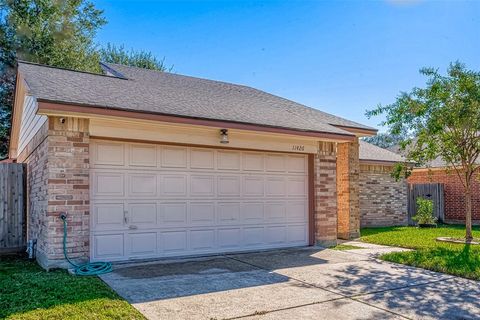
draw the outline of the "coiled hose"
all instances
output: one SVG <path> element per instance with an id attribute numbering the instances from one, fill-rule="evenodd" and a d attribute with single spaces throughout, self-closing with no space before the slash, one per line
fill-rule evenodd
<path id="1" fill-rule="evenodd" d="M 112 264 L 109 262 L 99 262 L 87 263 L 80 265 L 73 263 L 69 258 L 67 254 L 67 223 L 66 219 L 67 217 L 65 213 L 62 213 L 60 217 L 63 221 L 64 228 L 63 243 L 63 250 L 65 258 L 69 264 L 73 266 L 76 275 L 89 276 L 98 275 L 108 273 L 112 271 Z"/>

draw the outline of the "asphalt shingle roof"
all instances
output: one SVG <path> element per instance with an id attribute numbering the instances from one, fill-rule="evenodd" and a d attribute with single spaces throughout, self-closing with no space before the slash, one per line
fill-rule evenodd
<path id="1" fill-rule="evenodd" d="M 361 140 L 359 142 L 359 156 L 360 160 L 364 160 L 392 162 L 401 162 L 405 161 L 404 157 L 399 154 L 393 152 L 379 147 Z"/>
<path id="2" fill-rule="evenodd" d="M 435 168 L 452 167 L 440 157 L 438 157 L 418 167 L 421 168 Z M 406 155 L 407 151 L 401 149 L 400 145 L 395 145 L 387 149 L 398 154 Z M 480 156 L 475 162 L 476 164 L 480 164 Z"/>
<path id="3" fill-rule="evenodd" d="M 103 65 L 115 76 L 92 74 L 28 63 L 20 62 L 19 69 L 30 89 L 29 94 L 40 100 L 85 105 L 106 108 L 190 117 L 195 118 L 228 121 L 309 131 L 352 135 L 350 133 L 334 126 L 344 126 L 361 129 L 374 130 L 373 128 L 356 123 L 247 86 L 203 79 L 175 74 L 113 64 Z"/>

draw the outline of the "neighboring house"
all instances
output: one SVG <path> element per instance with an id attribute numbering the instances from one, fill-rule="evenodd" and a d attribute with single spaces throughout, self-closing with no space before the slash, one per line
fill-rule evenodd
<path id="1" fill-rule="evenodd" d="M 466 210 L 465 201 L 465 193 L 463 185 L 460 179 L 454 169 L 449 167 L 442 159 L 436 159 L 427 165 L 429 167 L 414 168 L 408 179 L 408 183 L 415 184 L 440 183 L 444 185 L 444 214 L 446 223 L 464 223 Z M 476 224 L 480 224 L 480 173 L 477 171 L 472 187 L 472 219 Z"/>
<path id="2" fill-rule="evenodd" d="M 407 203 L 407 183 L 404 179 L 397 181 L 391 175 L 394 165 L 405 160 L 401 155 L 360 140 L 360 144 L 359 148 L 360 154 L 360 193 L 360 222 L 362 227 L 398 226 L 408 224 Z"/>
<path id="3" fill-rule="evenodd" d="M 414 167 L 411 174 L 406 181 L 410 184 L 420 184 L 441 183 L 444 187 L 444 223 L 465 223 L 465 198 L 463 185 L 455 170 L 439 157 L 421 167 Z M 477 172 L 472 187 L 472 219 L 475 224 L 480 224 L 480 172 Z M 389 148 L 390 151 L 400 154 L 404 153 L 398 145 Z"/>
<path id="4" fill-rule="evenodd" d="M 249 87 L 120 65 L 104 64 L 105 75 L 86 73 L 21 62 L 18 69 L 10 150 L 10 157 L 28 167 L 28 239 L 38 239 L 37 259 L 44 268 L 65 267 L 62 245 L 63 229 L 59 214 L 67 211 L 69 227 L 68 254 L 75 259 L 122 261 L 127 260 L 205 254 L 320 244 L 331 245 L 336 243 L 337 237 L 352 238 L 359 235 L 359 137 L 373 135 L 377 130 Z"/>

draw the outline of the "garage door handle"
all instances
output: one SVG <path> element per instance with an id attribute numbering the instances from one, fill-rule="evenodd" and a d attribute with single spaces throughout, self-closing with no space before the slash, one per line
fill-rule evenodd
<path id="1" fill-rule="evenodd" d="M 128 211 L 124 211 L 124 223 L 127 224 L 128 224 L 128 216 L 127 218 Z"/>
<path id="2" fill-rule="evenodd" d="M 130 224 L 129 229 L 137 229 L 139 228 L 135 225 L 131 225 Z"/>

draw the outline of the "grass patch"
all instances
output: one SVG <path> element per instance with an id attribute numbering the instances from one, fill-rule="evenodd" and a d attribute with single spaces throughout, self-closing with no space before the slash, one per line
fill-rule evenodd
<path id="1" fill-rule="evenodd" d="M 342 251 L 348 250 L 362 249 L 364 248 L 356 246 L 352 245 L 344 244 L 340 244 L 336 246 L 329 249 L 335 250 Z"/>
<path id="2" fill-rule="evenodd" d="M 84 277 L 72 276 L 64 270 L 56 270 L 47 272 L 40 268 L 37 264 L 18 257 L 1 257 L 0 262 L 0 319 L 25 319 L 29 320 L 56 319 L 145 319 L 138 311 L 115 293 L 97 277 Z"/>
<path id="3" fill-rule="evenodd" d="M 432 228 L 422 229 L 414 227 L 397 227 L 375 228 L 366 228 L 361 230 L 361 240 L 370 243 L 414 249 L 414 251 L 406 252 L 397 252 L 385 254 L 379 257 L 384 260 L 413 266 L 435 271 L 472 279 L 480 280 L 480 245 L 471 245 L 441 242 L 436 241 L 436 237 L 445 237 L 460 238 L 464 237 L 465 231 L 465 226 L 449 225 L 441 225 L 437 228 Z M 480 237 L 480 228 L 474 227 L 473 234 L 476 238 Z"/>

